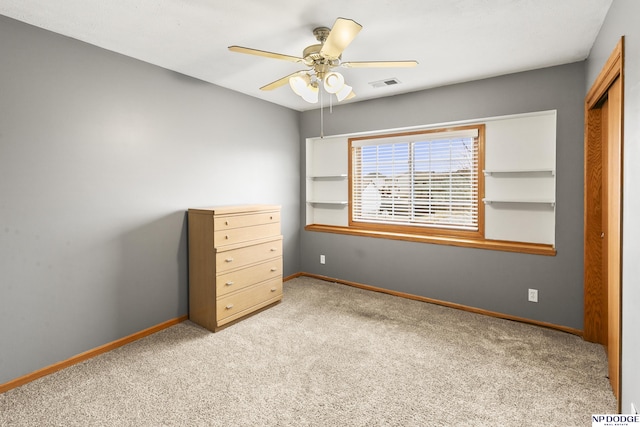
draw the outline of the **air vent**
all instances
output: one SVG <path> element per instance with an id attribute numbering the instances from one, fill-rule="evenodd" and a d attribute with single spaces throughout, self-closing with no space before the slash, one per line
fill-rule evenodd
<path id="1" fill-rule="evenodd" d="M 386 79 L 368 83 L 374 88 L 378 88 L 382 87 L 395 85 L 400 84 L 400 81 L 396 78 L 390 78 Z"/>

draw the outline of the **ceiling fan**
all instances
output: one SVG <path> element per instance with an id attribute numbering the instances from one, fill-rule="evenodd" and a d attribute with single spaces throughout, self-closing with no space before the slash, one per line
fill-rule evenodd
<path id="1" fill-rule="evenodd" d="M 289 83 L 293 91 L 306 101 L 312 103 L 318 102 L 319 87 L 323 86 L 326 92 L 336 95 L 338 101 L 355 97 L 352 87 L 344 83 L 344 77 L 333 69 L 338 67 L 349 68 L 413 67 L 417 65 L 417 61 L 410 60 L 396 61 L 342 62 L 341 57 L 343 52 L 361 30 L 362 26 L 353 20 L 344 18 L 337 18 L 332 28 L 320 27 L 314 29 L 313 33 L 319 43 L 309 46 L 304 49 L 301 57 L 292 56 L 239 46 L 229 46 L 230 51 L 304 64 L 308 69 L 297 71 L 259 88 L 266 91 L 275 89 Z"/>

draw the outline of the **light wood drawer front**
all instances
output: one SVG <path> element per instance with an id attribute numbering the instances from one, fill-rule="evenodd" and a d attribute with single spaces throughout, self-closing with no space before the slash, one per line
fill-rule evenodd
<path id="1" fill-rule="evenodd" d="M 273 258 L 282 256 L 282 240 L 278 239 L 273 241 L 217 253 L 216 256 L 216 269 L 217 273 L 239 268 L 246 265 L 251 264 Z"/>
<path id="2" fill-rule="evenodd" d="M 240 243 L 248 241 L 262 239 L 268 237 L 280 235 L 280 223 L 274 223 L 272 224 L 266 224 L 248 227 L 224 230 L 214 232 L 214 246 L 218 247 L 226 245 Z"/>
<path id="3" fill-rule="evenodd" d="M 280 212 L 276 211 L 268 211 L 266 212 L 261 212 L 250 214 L 215 216 L 214 219 L 214 226 L 215 230 L 221 230 L 237 228 L 273 223 L 280 223 Z"/>
<path id="4" fill-rule="evenodd" d="M 236 270 L 217 276 L 216 281 L 217 297 L 233 292 L 262 281 L 273 278 L 281 277 L 282 273 L 282 256 L 268 261 L 239 270 Z"/>
<path id="5" fill-rule="evenodd" d="M 276 279 L 267 281 L 248 288 L 240 292 L 234 293 L 222 298 L 217 301 L 217 318 L 218 322 L 229 317 L 239 315 L 243 312 L 263 302 L 277 298 L 282 296 L 282 281 L 280 277 Z"/>

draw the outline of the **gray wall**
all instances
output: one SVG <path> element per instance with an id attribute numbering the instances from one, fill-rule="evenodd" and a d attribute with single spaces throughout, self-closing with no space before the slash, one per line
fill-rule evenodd
<path id="1" fill-rule="evenodd" d="M 624 154 L 623 203 L 623 223 L 622 336 L 622 413 L 629 413 L 631 401 L 640 411 L 640 370 L 638 366 L 640 359 L 640 334 L 638 330 L 640 323 L 640 270 L 640 245 L 640 224 L 637 219 L 640 208 L 640 167 L 640 121 L 640 59 L 640 27 L 637 22 L 640 15 L 640 3 L 636 0 L 614 0 L 603 26 L 597 38 L 587 62 L 587 78 L 585 92 L 590 88 L 620 38 L 625 36 L 624 79 Z"/>
<path id="2" fill-rule="evenodd" d="M 299 113 L 236 93 L 0 16 L 0 384 L 161 322 L 187 314 L 187 227 L 185 211 L 190 207 L 220 204 L 281 203 L 285 241 L 285 275 L 299 272 Z"/>
<path id="3" fill-rule="evenodd" d="M 574 328 L 583 329 L 583 240 L 583 104 L 585 80 L 584 62 L 572 64 L 445 87 L 415 93 L 335 107 L 333 114 L 325 114 L 325 135 L 341 134 L 546 110 L 557 109 L 557 199 L 556 234 L 557 256 L 553 257 L 390 240 L 376 238 L 303 231 L 301 238 L 303 271 L 366 284 Z M 319 115 L 318 110 L 302 113 L 301 126 L 302 144 L 305 138 L 319 136 Z M 539 288 L 539 304 L 527 302 L 527 288 Z M 319 254 L 326 254 L 326 265 L 319 265 Z M 300 215 L 304 223 L 304 208 Z"/>

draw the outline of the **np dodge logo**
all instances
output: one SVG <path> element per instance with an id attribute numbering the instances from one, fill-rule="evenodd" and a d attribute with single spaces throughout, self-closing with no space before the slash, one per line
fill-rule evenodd
<path id="1" fill-rule="evenodd" d="M 629 415 L 617 414 L 613 415 L 605 414 L 599 414 L 597 415 L 592 415 L 592 427 L 598 427 L 602 426 L 611 427 L 634 426 L 640 426 L 640 415 Z"/>

